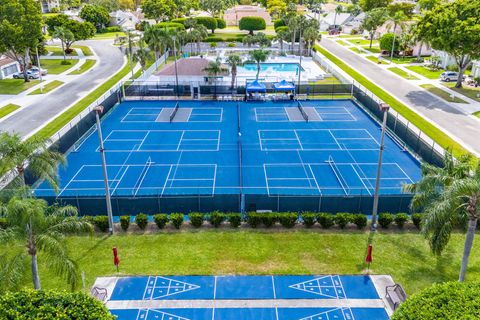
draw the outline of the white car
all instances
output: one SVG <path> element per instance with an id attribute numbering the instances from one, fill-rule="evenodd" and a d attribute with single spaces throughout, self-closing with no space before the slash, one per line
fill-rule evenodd
<path id="1" fill-rule="evenodd" d="M 41 72 L 41 75 L 44 76 L 48 74 L 48 70 L 46 69 L 42 69 L 44 68 L 39 69 L 37 66 L 33 66 L 33 67 L 28 70 L 30 70 L 34 72 L 39 73 Z"/>
<path id="2" fill-rule="evenodd" d="M 446 71 L 447 72 L 443 72 L 440 76 L 440 80 L 443 81 L 448 82 L 453 81 L 457 81 L 458 79 L 458 72 Z"/>

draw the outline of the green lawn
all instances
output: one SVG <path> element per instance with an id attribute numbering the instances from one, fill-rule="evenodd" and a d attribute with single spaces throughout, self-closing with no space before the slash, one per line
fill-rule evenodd
<path id="1" fill-rule="evenodd" d="M 357 39 L 349 39 L 348 41 L 353 44 L 358 45 L 370 45 L 370 40 L 365 39 L 361 38 Z M 379 42 L 378 40 L 373 40 L 372 42 L 372 46 L 378 46 Z"/>
<path id="2" fill-rule="evenodd" d="M 72 106 L 67 110 L 58 116 L 48 124 L 36 133 L 35 136 L 45 138 L 49 138 L 59 130 L 82 111 L 86 108 L 97 99 L 99 98 L 108 90 L 124 77 L 130 70 L 128 63 L 117 73 L 109 79 L 92 92 Z"/>
<path id="3" fill-rule="evenodd" d="M 476 87 L 464 86 L 461 88 L 455 88 L 455 83 L 453 82 L 445 83 L 447 82 L 442 82 L 443 85 L 448 87 L 453 90 L 468 97 L 472 99 L 480 102 L 480 87 Z"/>
<path id="4" fill-rule="evenodd" d="M 6 116 L 11 113 L 20 108 L 20 106 L 13 104 L 9 104 L 0 108 L 0 118 L 2 118 Z"/>
<path id="5" fill-rule="evenodd" d="M 385 62 L 379 60 L 377 56 L 367 56 L 366 58 L 370 60 L 375 63 L 380 64 L 385 64 Z"/>
<path id="6" fill-rule="evenodd" d="M 74 47 L 72 48 L 80 49 L 85 56 L 92 56 L 94 55 L 92 51 L 88 46 L 75 45 L 71 47 Z"/>
<path id="7" fill-rule="evenodd" d="M 406 79 L 411 80 L 418 80 L 418 78 L 413 75 L 412 74 L 405 71 L 399 68 L 396 67 L 390 68 L 387 69 L 394 73 Z"/>
<path id="8" fill-rule="evenodd" d="M 45 49 L 49 52 L 50 52 L 52 56 L 63 56 L 63 52 L 64 53 L 61 47 L 55 46 L 45 46 Z M 71 54 L 66 54 L 66 56 L 77 56 L 77 52 L 75 50 L 70 53 Z"/>
<path id="9" fill-rule="evenodd" d="M 452 98 L 449 93 L 443 90 L 442 89 L 430 84 L 424 84 L 420 86 L 425 89 L 431 93 L 449 102 L 458 103 L 467 103 L 467 102 L 455 96 L 452 100 Z"/>
<path id="10" fill-rule="evenodd" d="M 5 80 L 0 80 L 0 94 L 9 94 L 16 95 L 26 90 L 39 83 L 41 82 L 38 80 L 31 80 L 25 83 L 23 79 L 3 79 Z"/>
<path id="11" fill-rule="evenodd" d="M 473 113 L 473 115 L 479 118 L 480 118 L 480 111 L 476 111 L 478 112 Z"/>
<path id="12" fill-rule="evenodd" d="M 331 61 L 337 65 L 346 72 L 353 78 L 373 93 L 380 99 L 387 103 L 395 110 L 404 116 L 407 120 L 411 122 L 440 145 L 444 148 L 450 148 L 455 156 L 458 156 L 462 154 L 469 153 L 461 145 L 427 120 L 403 104 L 388 93 L 373 83 L 364 76 L 356 71 L 341 60 L 319 45 L 315 45 L 315 48 L 324 55 Z"/>
<path id="13" fill-rule="evenodd" d="M 364 263 L 368 232 L 325 230 L 315 227 L 310 230 L 301 229 L 288 231 L 240 230 L 227 229 L 174 232 L 167 232 L 145 235 L 131 235 L 122 234 L 110 237 L 68 237 L 65 241 L 73 257 L 78 263 L 81 270 L 85 272 L 87 288 L 92 285 L 96 277 L 116 275 L 111 248 L 117 246 L 121 262 L 119 275 L 213 275 L 236 274 L 360 274 L 365 267 Z M 450 242 L 442 256 L 438 258 L 431 254 L 427 243 L 421 235 L 416 232 L 386 232 L 380 231 L 374 236 L 374 258 L 371 268 L 375 274 L 391 274 L 395 281 L 401 283 L 409 295 L 438 282 L 457 280 L 464 241 L 464 234 L 453 233 Z M 63 281 L 44 265 L 45 256 L 39 253 L 40 278 L 44 289 L 68 289 Z M 480 245 L 474 245 L 469 263 L 470 267 L 467 274 L 469 280 L 480 279 L 480 249 Z M 12 252 L 12 245 L 7 248 L 0 245 L 0 250 Z M 31 286 L 30 278 L 25 278 L 25 286 Z M 24 250 L 24 246 L 18 246 L 18 250 Z"/>
<path id="14" fill-rule="evenodd" d="M 350 46 L 351 44 L 342 40 L 339 40 L 335 42 L 343 46 Z"/>
<path id="15" fill-rule="evenodd" d="M 96 63 L 96 60 L 92 59 L 86 59 L 85 63 L 75 70 L 69 73 L 69 75 L 78 75 L 83 73 L 87 71 L 93 67 Z"/>
<path id="16" fill-rule="evenodd" d="M 437 79 L 441 76 L 439 75 L 445 71 L 441 69 L 439 70 L 431 70 L 423 66 L 407 66 L 406 68 L 423 76 L 429 79 Z"/>
<path id="17" fill-rule="evenodd" d="M 349 47 L 349 49 L 359 54 L 363 54 L 365 53 L 364 51 L 359 49 L 356 47 Z"/>
<path id="18" fill-rule="evenodd" d="M 78 63 L 78 59 L 73 59 L 65 60 L 71 63 L 67 65 L 62 64 L 63 59 L 40 59 L 41 67 L 45 69 L 47 69 L 49 74 L 59 74 L 64 72 L 76 65 Z"/>
<path id="19" fill-rule="evenodd" d="M 376 53 L 376 54 L 380 53 L 380 48 L 378 47 L 372 46 L 372 48 L 371 48 L 368 46 L 362 46 L 363 48 L 372 53 Z"/>
<path id="20" fill-rule="evenodd" d="M 29 93 L 29 95 L 32 95 L 45 94 L 51 91 L 64 84 L 64 82 L 57 80 L 53 80 L 55 81 L 52 81 L 43 86 L 43 90 L 37 89 Z"/>
<path id="21" fill-rule="evenodd" d="M 402 64 L 415 63 L 417 59 L 417 57 L 413 57 L 409 56 L 407 57 L 393 57 L 393 59 L 392 59 L 389 57 L 385 57 L 385 59 L 386 59 L 393 62 L 398 64 Z"/>
<path id="22" fill-rule="evenodd" d="M 227 40 L 230 41 L 231 39 L 235 39 L 238 41 L 242 41 L 243 37 L 244 37 L 248 34 L 246 33 L 239 32 L 237 33 L 217 32 L 214 34 L 209 33 L 209 34 L 207 39 L 208 41 L 208 38 L 219 38 L 223 40 Z"/>
<path id="23" fill-rule="evenodd" d="M 110 39 L 114 39 L 118 36 L 123 37 L 121 36 L 126 36 L 125 32 L 112 32 L 108 33 L 97 33 L 94 37 L 93 39 L 100 40 Z"/>

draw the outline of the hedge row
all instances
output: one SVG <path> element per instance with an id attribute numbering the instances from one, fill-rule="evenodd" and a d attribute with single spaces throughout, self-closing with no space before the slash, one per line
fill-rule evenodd
<path id="1" fill-rule="evenodd" d="M 367 216 L 363 214 L 339 213 L 334 214 L 328 213 L 317 213 L 307 212 L 300 214 L 292 212 L 270 213 L 263 213 L 251 212 L 247 213 L 245 219 L 238 213 L 224 213 L 217 211 L 207 214 L 197 212 L 193 212 L 188 215 L 189 224 L 196 228 L 201 227 L 206 221 L 215 227 L 219 227 L 222 223 L 227 222 L 234 228 L 239 227 L 243 221 L 249 226 L 253 228 L 261 226 L 268 228 L 278 223 L 286 228 L 292 228 L 298 224 L 302 224 L 306 227 L 309 228 L 317 224 L 326 229 L 336 226 L 342 229 L 346 228 L 349 224 L 354 225 L 359 229 L 363 229 L 368 225 Z M 381 213 L 378 218 L 378 224 L 385 229 L 390 227 L 393 223 L 399 228 L 403 228 L 405 224 L 411 221 L 419 229 L 422 215 L 417 213 L 410 216 L 404 213 L 395 214 L 385 213 Z M 173 213 L 169 215 L 165 214 L 157 214 L 153 216 L 153 220 L 159 229 L 163 229 L 169 223 L 179 230 L 185 221 L 185 215 L 181 213 Z M 81 218 L 90 222 L 103 232 L 108 231 L 108 220 L 107 216 L 85 216 Z M 148 216 L 142 213 L 135 216 L 134 221 L 137 226 L 143 231 L 148 225 Z M 121 227 L 125 232 L 129 228 L 131 221 L 131 216 L 120 216 L 120 223 Z"/>

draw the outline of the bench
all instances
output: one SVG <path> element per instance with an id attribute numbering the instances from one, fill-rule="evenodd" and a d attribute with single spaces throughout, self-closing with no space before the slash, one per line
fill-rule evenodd
<path id="1" fill-rule="evenodd" d="M 406 300 L 407 296 L 403 288 L 400 284 L 393 284 L 395 285 L 387 286 L 386 289 L 386 293 L 385 297 L 387 300 L 391 305 L 393 310 L 396 310 L 401 303 Z"/>

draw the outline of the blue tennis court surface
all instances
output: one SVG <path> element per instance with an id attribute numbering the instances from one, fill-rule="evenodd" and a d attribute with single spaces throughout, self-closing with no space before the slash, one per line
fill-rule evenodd
<path id="1" fill-rule="evenodd" d="M 302 101 L 303 108 L 310 118 L 308 122 L 300 115 L 297 101 L 277 102 L 248 102 L 180 101 L 172 122 L 168 121 L 176 106 L 176 101 L 141 101 L 125 102 L 117 106 L 102 122 L 106 153 L 108 178 L 113 198 L 157 197 L 162 198 L 194 197 L 211 198 L 212 209 L 219 209 L 218 204 L 224 202 L 225 209 L 238 208 L 237 204 L 226 205 L 228 195 L 237 202 L 240 194 L 246 195 L 251 206 L 259 208 L 254 197 L 278 197 L 373 196 L 381 127 L 352 100 Z M 68 166 L 60 169 L 61 185 L 57 195 L 47 183 L 42 183 L 36 190 L 37 196 L 58 197 L 62 199 L 105 196 L 97 131 L 93 128 L 74 147 L 68 155 Z M 416 182 L 420 177 L 419 162 L 401 146 L 396 139 L 387 136 L 382 170 L 381 195 L 402 196 L 402 184 Z"/>
<path id="2" fill-rule="evenodd" d="M 385 320 L 389 318 L 382 304 L 378 293 L 370 276 L 336 275 L 311 275 L 309 276 L 160 276 L 119 278 L 115 284 L 107 306 L 117 303 L 114 308 L 110 308 L 113 314 L 118 316 L 118 320 L 137 319 L 170 319 L 174 320 L 189 319 L 249 319 L 282 320 L 292 319 L 341 320 Z M 119 308 L 118 303 L 125 303 L 129 306 L 140 304 L 142 308 Z M 322 307 L 311 307 L 305 301 L 312 303 L 324 301 Z M 164 303 L 162 308 L 148 306 L 156 303 Z M 349 301 L 356 301 L 356 305 L 366 305 L 362 307 L 348 305 Z M 196 301 L 210 307 L 195 307 Z M 237 306 L 232 308 L 232 301 L 238 301 Z M 177 308 L 182 302 L 186 308 Z M 173 303 L 171 308 L 166 307 L 169 303 Z M 377 303 L 366 308 L 373 301 Z M 228 305 L 224 305 L 223 301 L 227 301 Z"/>

